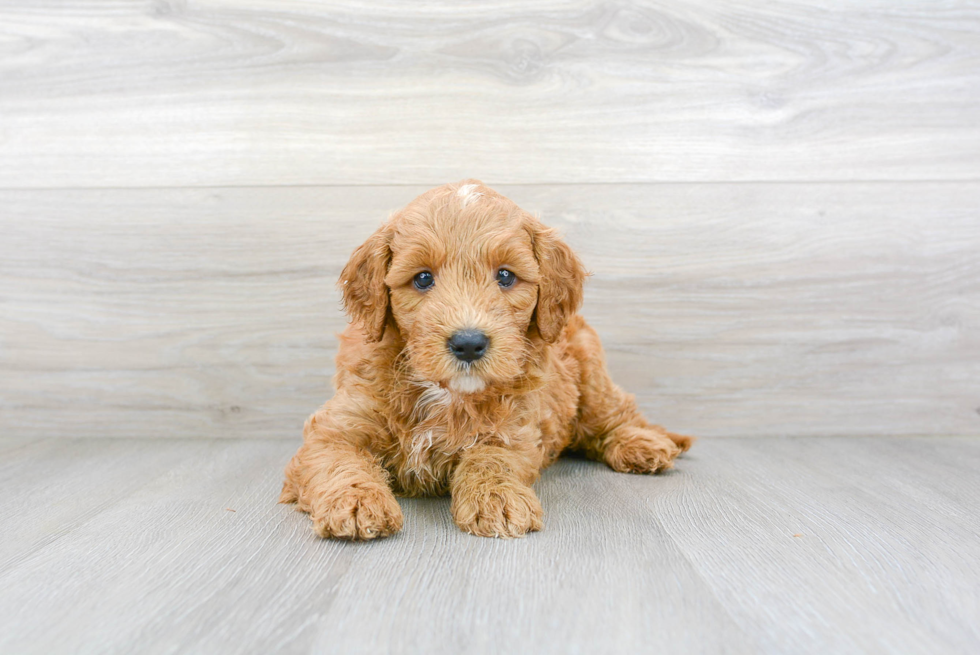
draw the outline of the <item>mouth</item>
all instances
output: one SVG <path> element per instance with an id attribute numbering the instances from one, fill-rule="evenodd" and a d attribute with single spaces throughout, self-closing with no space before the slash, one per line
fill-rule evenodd
<path id="1" fill-rule="evenodd" d="M 482 378 L 472 374 L 467 371 L 458 374 L 449 380 L 448 385 L 449 389 L 457 393 L 468 394 L 480 392 L 486 387 L 486 383 Z"/>

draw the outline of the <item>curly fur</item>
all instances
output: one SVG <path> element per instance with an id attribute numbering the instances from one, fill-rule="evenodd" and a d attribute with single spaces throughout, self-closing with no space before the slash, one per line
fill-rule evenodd
<path id="1" fill-rule="evenodd" d="M 306 422 L 303 445 L 287 466 L 280 500 L 310 514 L 315 531 L 323 537 L 370 539 L 390 535 L 402 527 L 402 515 L 394 495 L 452 495 L 452 515 L 461 529 L 480 536 L 517 537 L 542 528 L 542 508 L 530 485 L 566 449 L 578 450 L 620 472 L 654 473 L 671 468 L 676 457 L 691 446 L 693 438 L 674 434 L 644 420 L 631 396 L 610 381 L 598 335 L 577 312 L 586 273 L 577 255 L 549 228 L 479 181 L 467 180 L 427 191 L 392 217 L 354 251 L 338 282 L 352 323 L 340 337 L 334 396 Z M 452 357 L 446 340 L 459 329 L 479 329 L 491 338 L 486 356 L 467 365 Z M 435 284 L 423 293 L 413 286 L 413 277 L 423 269 L 433 272 Z M 517 274 L 516 284 L 501 289 L 494 276 L 502 266 Z"/>

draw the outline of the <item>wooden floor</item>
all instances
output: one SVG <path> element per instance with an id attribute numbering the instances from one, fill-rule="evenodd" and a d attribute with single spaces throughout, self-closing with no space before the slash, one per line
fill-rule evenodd
<path id="1" fill-rule="evenodd" d="M 980 653 L 980 520 L 975 503 L 980 491 L 980 438 L 925 438 L 775 438 L 702 440 L 669 474 L 650 478 L 617 474 L 594 462 L 562 459 L 536 485 L 547 513 L 545 531 L 514 541 L 480 539 L 459 532 L 451 522 L 448 498 L 404 500 L 405 530 L 378 543 L 329 542 L 313 537 L 307 517 L 276 503 L 281 468 L 297 444 L 290 440 L 0 440 L 0 653 L 165 652 L 671 653 Z"/>

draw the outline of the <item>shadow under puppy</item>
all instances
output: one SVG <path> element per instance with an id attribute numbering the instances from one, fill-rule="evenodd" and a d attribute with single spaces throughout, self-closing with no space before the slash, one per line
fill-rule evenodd
<path id="1" fill-rule="evenodd" d="M 394 215 L 353 253 L 338 282 L 352 323 L 340 336 L 334 396 L 306 422 L 303 445 L 287 466 L 280 500 L 310 514 L 316 532 L 323 537 L 369 539 L 387 536 L 402 528 L 402 514 L 394 495 L 452 495 L 451 514 L 461 529 L 480 536 L 517 537 L 542 528 L 542 508 L 531 486 L 543 468 L 553 463 L 565 448 L 575 449 L 622 472 L 653 473 L 667 469 L 694 439 L 668 432 L 644 419 L 632 398 L 610 380 L 598 334 L 577 313 L 586 272 L 576 254 L 549 228 L 504 197 L 473 179 L 427 191 Z"/>

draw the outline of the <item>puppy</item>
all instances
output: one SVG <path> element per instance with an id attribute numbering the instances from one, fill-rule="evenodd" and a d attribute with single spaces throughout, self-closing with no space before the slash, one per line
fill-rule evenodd
<path id="1" fill-rule="evenodd" d="M 354 252 L 338 282 L 352 323 L 340 336 L 334 397 L 307 420 L 303 444 L 287 466 L 280 500 L 310 514 L 316 533 L 323 537 L 370 539 L 388 536 L 401 529 L 403 518 L 394 494 L 410 496 L 451 494 L 451 512 L 460 529 L 479 536 L 517 537 L 542 528 L 542 509 L 531 485 L 564 449 L 574 449 L 621 472 L 656 473 L 672 467 L 674 459 L 694 441 L 647 422 L 631 397 L 609 379 L 599 337 L 577 312 L 586 271 L 577 256 L 554 232 L 506 198 L 473 179 L 427 191 L 389 219 Z"/>

